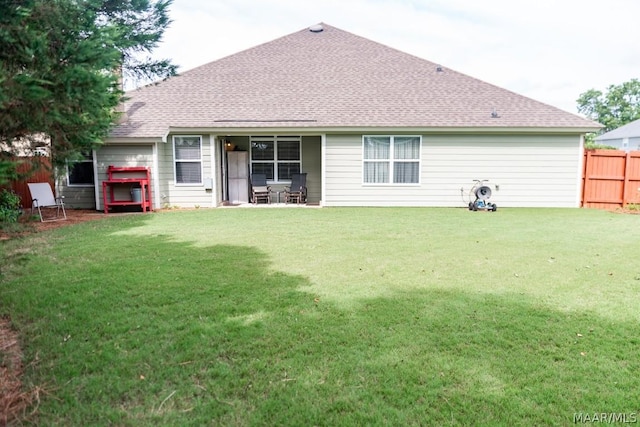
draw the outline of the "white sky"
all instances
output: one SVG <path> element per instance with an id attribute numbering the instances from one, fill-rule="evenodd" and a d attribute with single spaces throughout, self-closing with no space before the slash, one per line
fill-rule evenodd
<path id="1" fill-rule="evenodd" d="M 166 32 L 162 43 L 154 52 L 154 57 L 169 58 L 184 71 L 322 22 L 428 60 L 576 114 L 576 101 L 580 94 L 592 88 L 604 91 L 610 86 L 640 77 L 640 1 L 636 0 L 175 0 L 169 12 L 173 22 Z"/>

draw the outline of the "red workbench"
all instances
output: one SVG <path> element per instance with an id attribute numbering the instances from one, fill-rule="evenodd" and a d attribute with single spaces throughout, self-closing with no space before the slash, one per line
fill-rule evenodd
<path id="1" fill-rule="evenodd" d="M 109 213 L 109 208 L 116 206 L 140 206 L 143 212 L 152 211 L 152 198 L 150 184 L 150 171 L 148 167 L 124 167 L 109 165 L 107 171 L 108 179 L 102 182 L 103 190 L 103 204 L 105 213 Z M 140 189 L 141 196 L 139 200 L 134 200 L 130 190 L 128 193 L 131 197 L 116 199 L 116 190 L 120 189 L 119 193 L 121 198 L 123 192 L 123 188 L 131 190 L 136 189 Z"/>

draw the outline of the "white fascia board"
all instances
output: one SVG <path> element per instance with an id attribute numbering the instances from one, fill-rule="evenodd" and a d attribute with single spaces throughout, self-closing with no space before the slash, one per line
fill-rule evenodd
<path id="1" fill-rule="evenodd" d="M 387 134 L 400 133 L 425 134 L 577 134 L 582 134 L 599 131 L 596 127 L 573 128 L 559 127 L 548 128 L 532 127 L 261 127 L 187 128 L 175 127 L 170 129 L 170 134 L 182 134 L 186 133 L 193 134 L 220 134 L 232 136 L 237 135 L 264 135 L 283 134 L 310 135 L 333 134 L 339 133 L 344 134 L 372 134 L 383 133 Z"/>
<path id="2" fill-rule="evenodd" d="M 104 140 L 104 145 L 111 145 L 124 144 L 128 145 L 135 144 L 154 144 L 158 142 L 167 142 L 163 141 L 162 137 L 152 137 L 138 138 L 128 137 L 126 138 L 108 138 Z"/>

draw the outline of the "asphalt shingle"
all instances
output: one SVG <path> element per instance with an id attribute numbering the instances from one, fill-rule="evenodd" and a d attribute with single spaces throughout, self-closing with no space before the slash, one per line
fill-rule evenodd
<path id="1" fill-rule="evenodd" d="M 322 23 L 323 32 L 315 32 L 305 29 L 204 65 L 162 82 L 131 91 L 125 106 L 128 120 L 114 129 L 111 136 L 115 138 L 160 137 L 167 134 L 170 127 L 207 129 L 228 128 L 351 128 L 529 128 L 597 129 L 599 125 L 583 118 L 417 57 Z M 491 117 L 494 110 L 499 117 Z"/>

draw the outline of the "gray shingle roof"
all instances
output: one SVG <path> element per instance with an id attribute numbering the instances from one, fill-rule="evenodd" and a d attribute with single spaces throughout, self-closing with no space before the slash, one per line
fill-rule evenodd
<path id="1" fill-rule="evenodd" d="M 126 105 L 128 121 L 114 129 L 112 137 L 157 137 L 166 135 L 170 127 L 207 129 L 226 128 L 290 128 L 294 129 L 369 128 L 494 128 L 597 129 L 599 125 L 586 119 L 471 77 L 439 65 L 322 23 L 323 31 L 315 32 L 305 29 L 193 69 L 163 82 L 128 92 L 129 100 Z M 492 111 L 497 112 L 498 118 L 492 117 Z"/>
<path id="2" fill-rule="evenodd" d="M 603 134 L 595 138 L 596 141 L 603 141 L 616 139 L 631 138 L 640 137 L 640 119 L 639 119 L 611 131 Z"/>

